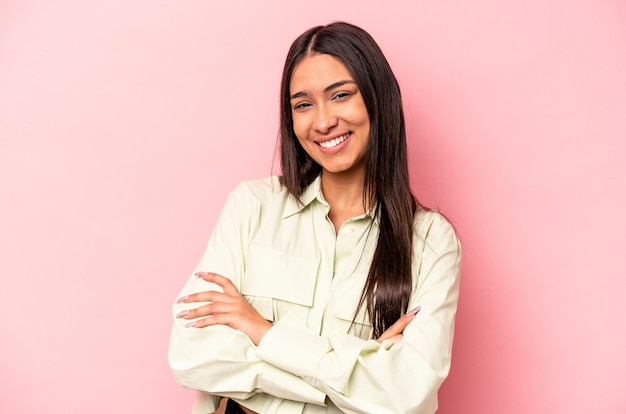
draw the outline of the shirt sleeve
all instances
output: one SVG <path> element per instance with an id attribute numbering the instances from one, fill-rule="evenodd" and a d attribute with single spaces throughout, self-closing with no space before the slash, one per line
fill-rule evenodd
<path id="1" fill-rule="evenodd" d="M 257 350 L 257 354 L 268 363 L 300 377 L 325 392 L 335 405 L 344 412 L 357 413 L 402 413 L 433 414 L 437 408 L 437 391 L 449 372 L 455 317 L 459 288 L 461 247 L 452 227 L 439 213 L 424 213 L 417 219 L 414 240 L 413 274 L 415 285 L 410 307 L 421 306 L 421 310 L 405 330 L 402 341 L 395 343 L 388 341 L 363 340 L 347 334 L 324 337 L 317 335 L 293 314 L 287 314 L 266 333 Z"/>
<path id="2" fill-rule="evenodd" d="M 325 394 L 302 379 L 263 360 L 256 355 L 256 347 L 246 335 L 228 326 L 218 325 L 198 329 L 184 327 L 190 321 L 174 317 L 181 311 L 197 307 L 202 304 L 178 304 L 173 305 L 174 323 L 171 333 L 168 357 L 170 367 L 178 383 L 185 387 L 216 395 L 244 400 L 248 399 L 259 401 L 260 394 L 308 403 L 324 404 Z M 205 252 L 194 273 L 201 271 L 218 273 L 229 278 L 240 289 L 250 234 L 258 224 L 260 204 L 249 189 L 242 185 L 231 193 L 213 231 Z M 222 289 L 192 274 L 178 297 L 201 291 Z M 202 394 L 203 411 L 215 409 L 219 400 Z"/>

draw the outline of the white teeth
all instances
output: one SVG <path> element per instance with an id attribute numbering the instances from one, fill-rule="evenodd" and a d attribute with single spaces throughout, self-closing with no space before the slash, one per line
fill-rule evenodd
<path id="1" fill-rule="evenodd" d="M 346 133 L 346 134 L 331 140 L 326 141 L 322 142 L 319 142 L 319 145 L 324 148 L 331 148 L 336 146 L 343 142 L 347 139 L 350 134 L 351 133 Z"/>

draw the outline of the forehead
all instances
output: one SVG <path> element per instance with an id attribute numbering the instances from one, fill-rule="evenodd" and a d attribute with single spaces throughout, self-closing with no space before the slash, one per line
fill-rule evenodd
<path id="1" fill-rule="evenodd" d="M 342 80 L 354 80 L 346 66 L 336 57 L 326 54 L 315 54 L 305 56 L 295 67 L 292 73 L 290 81 L 290 93 L 301 91 L 313 91 L 322 90 L 332 84 Z"/>

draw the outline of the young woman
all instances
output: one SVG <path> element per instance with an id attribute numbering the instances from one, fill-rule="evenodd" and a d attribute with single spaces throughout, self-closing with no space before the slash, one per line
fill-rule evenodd
<path id="1" fill-rule="evenodd" d="M 173 308 L 175 317 L 168 360 L 179 384 L 199 391 L 193 413 L 212 413 L 223 396 L 252 413 L 434 413 L 437 408 L 437 390 L 449 372 L 458 291 L 461 253 L 459 242 L 450 224 L 439 213 L 421 207 L 410 192 L 404 120 L 399 87 L 390 67 L 375 41 L 364 30 L 343 22 L 309 29 L 294 41 L 286 58 L 281 87 L 281 176 L 241 183 L 230 195 L 201 260 Z"/>

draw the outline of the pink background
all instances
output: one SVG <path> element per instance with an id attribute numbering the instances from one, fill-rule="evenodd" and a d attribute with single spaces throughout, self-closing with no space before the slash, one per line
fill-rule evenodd
<path id="1" fill-rule="evenodd" d="M 626 411 L 625 243 L 626 221 L 626 3 L 620 0 L 341 1 L 296 2 L 123 0 L 101 2 L 3 0 L 0 6 L 0 413 L 187 413 L 194 394 L 175 385 L 166 362 L 171 302 L 198 259 L 227 193 L 241 180 L 271 174 L 277 125 L 279 76 L 290 41 L 306 28 L 340 19 L 363 25 L 379 42 L 401 82 L 406 106 L 414 187 L 423 202 L 444 212 L 455 224 L 464 243 L 464 267 L 452 371 L 440 394 L 440 414 L 617 413 Z"/>

